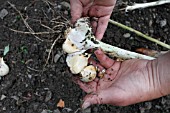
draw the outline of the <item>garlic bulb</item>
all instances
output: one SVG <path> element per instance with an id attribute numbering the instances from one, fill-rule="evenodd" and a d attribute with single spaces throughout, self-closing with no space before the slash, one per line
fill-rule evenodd
<path id="1" fill-rule="evenodd" d="M 88 63 L 88 59 L 90 56 L 90 54 L 85 53 L 83 54 L 68 54 L 67 58 L 66 59 L 67 64 L 70 68 L 70 69 L 73 74 L 77 74 L 81 72 L 84 68 L 85 67 L 86 67 Z"/>
<path id="2" fill-rule="evenodd" d="M 8 74 L 9 70 L 9 68 L 7 64 L 6 65 L 3 59 L 4 58 L 0 58 L 0 76 L 6 76 L 4 75 Z"/>
<path id="3" fill-rule="evenodd" d="M 96 73 L 96 68 L 92 65 L 90 65 L 86 67 L 80 72 L 81 77 L 79 78 L 84 82 L 89 82 L 94 80 L 96 76 L 97 72 Z"/>

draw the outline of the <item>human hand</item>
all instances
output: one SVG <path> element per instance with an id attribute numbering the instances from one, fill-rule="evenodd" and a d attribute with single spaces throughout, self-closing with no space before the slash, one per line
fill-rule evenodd
<path id="1" fill-rule="evenodd" d="M 116 0 L 106 0 L 108 1 L 104 0 L 70 0 L 71 8 L 72 23 L 73 23 L 78 19 L 83 16 L 95 17 L 99 19 L 98 20 L 97 22 L 95 21 L 92 22 L 93 32 L 94 32 L 97 39 L 101 40 L 105 31 L 107 27 L 108 23 L 110 17 L 116 2 Z"/>
<path id="2" fill-rule="evenodd" d="M 166 95 L 166 94 L 161 86 L 161 81 L 159 75 L 155 73 L 155 69 L 156 69 L 153 65 L 153 61 L 136 59 L 128 60 L 121 62 L 115 61 L 106 56 L 101 50 L 96 50 L 95 54 L 100 63 L 100 64 L 93 60 L 90 60 L 91 63 L 96 66 L 101 70 L 105 69 L 106 70 L 104 75 L 102 79 L 97 78 L 93 81 L 88 83 L 84 83 L 79 80 L 80 79 L 75 79 L 75 81 L 87 94 L 84 99 L 84 102 L 82 106 L 84 109 L 94 104 L 109 104 L 113 105 L 124 106 L 136 103 L 153 99 Z"/>

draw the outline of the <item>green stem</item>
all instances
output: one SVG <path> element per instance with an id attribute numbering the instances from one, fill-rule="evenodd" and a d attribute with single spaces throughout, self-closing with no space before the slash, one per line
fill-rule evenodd
<path id="1" fill-rule="evenodd" d="M 146 39 L 156 43 L 168 49 L 170 49 L 170 45 L 164 43 L 151 37 L 144 34 L 130 27 L 129 27 L 117 22 L 110 19 L 109 21 L 110 23 L 120 27 L 122 28 L 130 31 Z"/>

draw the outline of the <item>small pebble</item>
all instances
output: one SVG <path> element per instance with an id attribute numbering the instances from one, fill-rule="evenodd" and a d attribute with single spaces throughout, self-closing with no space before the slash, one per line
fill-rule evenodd
<path id="1" fill-rule="evenodd" d="M 63 108 L 63 110 L 67 111 L 68 112 L 74 111 L 70 108 Z"/>
<path id="2" fill-rule="evenodd" d="M 140 113 L 145 113 L 145 108 L 141 107 L 140 109 Z"/>
<path id="3" fill-rule="evenodd" d="M 44 110 L 40 113 L 48 113 L 47 110 Z"/>
<path id="4" fill-rule="evenodd" d="M 45 99 L 45 103 L 46 102 L 50 100 L 52 96 L 52 92 L 51 91 L 47 91 Z"/>
<path id="5" fill-rule="evenodd" d="M 57 62 L 61 56 L 62 54 L 61 53 L 57 53 L 54 57 L 54 63 L 58 63 Z"/>
<path id="6" fill-rule="evenodd" d="M 167 20 L 165 19 L 160 21 L 160 26 L 162 27 L 166 26 L 167 22 Z"/>
<path id="7" fill-rule="evenodd" d="M 152 103 L 150 102 L 145 102 L 146 109 L 148 110 L 152 108 Z"/>
<path id="8" fill-rule="evenodd" d="M 11 98 L 18 101 L 19 99 L 19 97 L 17 96 L 11 96 Z"/>
<path id="9" fill-rule="evenodd" d="M 55 113 L 62 113 L 57 109 L 56 109 L 52 112 Z"/>
<path id="10" fill-rule="evenodd" d="M 93 110 L 93 112 L 97 113 L 98 111 L 98 107 L 94 107 Z"/>
<path id="11" fill-rule="evenodd" d="M 6 109 L 6 107 L 3 107 L 2 110 L 5 111 Z"/>
<path id="12" fill-rule="evenodd" d="M 0 12 L 0 18 L 2 19 L 6 16 L 8 15 L 8 11 L 6 9 L 2 9 Z"/>
<path id="13" fill-rule="evenodd" d="M 157 105 L 155 105 L 155 108 L 160 109 L 161 109 L 161 106 Z"/>
<path id="14" fill-rule="evenodd" d="M 5 95 L 1 95 L 1 99 L 0 100 L 2 100 L 6 98 L 6 96 Z"/>
<path id="15" fill-rule="evenodd" d="M 125 38 L 129 38 L 131 36 L 130 33 L 126 33 L 123 35 Z"/>
<path id="16" fill-rule="evenodd" d="M 64 11 L 64 14 L 67 15 L 68 15 L 68 11 Z"/>
<path id="17" fill-rule="evenodd" d="M 82 113 L 91 113 L 91 108 L 87 108 L 83 110 Z"/>
<path id="18" fill-rule="evenodd" d="M 32 75 L 28 74 L 28 78 L 31 79 L 32 77 Z"/>

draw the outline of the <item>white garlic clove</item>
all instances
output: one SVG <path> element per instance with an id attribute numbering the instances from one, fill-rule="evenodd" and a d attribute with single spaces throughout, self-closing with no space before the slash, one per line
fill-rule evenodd
<path id="1" fill-rule="evenodd" d="M 92 65 L 90 65 L 86 67 L 80 72 L 80 77 L 81 75 L 80 79 L 84 82 L 89 82 L 94 80 L 96 76 L 97 72 L 96 73 L 96 68 Z"/>
<path id="2" fill-rule="evenodd" d="M 79 49 L 74 45 L 76 44 L 74 44 L 67 38 L 63 44 L 62 46 L 63 50 L 67 53 L 73 53 L 79 51 Z"/>
<path id="3" fill-rule="evenodd" d="M 88 59 L 90 56 L 90 54 L 86 53 L 82 54 L 68 54 L 67 58 L 66 59 L 67 64 L 70 68 L 70 69 L 73 74 L 77 74 L 81 72 L 84 68 L 85 67 L 86 67 L 88 63 Z"/>
<path id="4" fill-rule="evenodd" d="M 4 58 L 0 58 L 0 76 L 4 76 L 8 74 L 9 72 L 9 68 L 7 64 L 6 65 L 3 59 Z"/>

